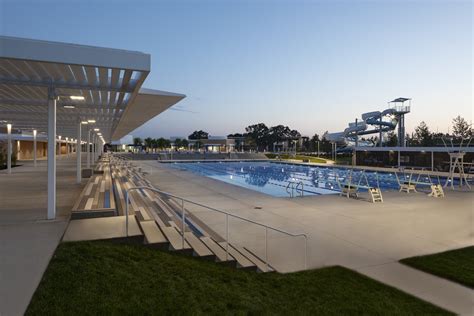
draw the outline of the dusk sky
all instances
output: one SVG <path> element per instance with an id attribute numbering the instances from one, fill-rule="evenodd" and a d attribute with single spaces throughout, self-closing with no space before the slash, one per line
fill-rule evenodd
<path id="1" fill-rule="evenodd" d="M 0 34 L 4 35 L 142 51 L 152 55 L 152 70 L 143 87 L 186 94 L 187 98 L 134 132 L 134 136 L 153 137 L 186 136 L 196 129 L 204 129 L 214 136 L 244 131 L 245 126 L 262 121 L 268 125 L 285 124 L 308 136 L 328 130 L 336 133 L 364 112 L 386 109 L 388 101 L 398 97 L 412 97 L 412 112 L 406 118 L 409 133 L 423 119 L 433 131 L 447 131 L 453 117 L 460 115 L 472 122 L 473 112 L 473 6 L 471 1 L 164 1 L 12 1 L 0 0 Z"/>

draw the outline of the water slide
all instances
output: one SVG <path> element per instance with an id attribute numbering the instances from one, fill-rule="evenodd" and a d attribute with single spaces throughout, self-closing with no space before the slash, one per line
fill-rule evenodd
<path id="1" fill-rule="evenodd" d="M 383 111 L 374 111 L 365 113 L 360 117 L 363 119 L 358 121 L 349 123 L 347 128 L 343 132 L 327 133 L 323 136 L 329 141 L 338 143 L 345 146 L 354 146 L 357 136 L 373 134 L 378 134 L 395 130 L 398 123 L 398 114 L 397 110 L 393 108 L 390 108 Z M 359 146 L 373 146 L 372 142 L 362 141 L 359 140 Z"/>

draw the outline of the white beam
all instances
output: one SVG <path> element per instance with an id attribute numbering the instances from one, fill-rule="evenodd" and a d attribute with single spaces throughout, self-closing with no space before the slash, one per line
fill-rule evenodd
<path id="1" fill-rule="evenodd" d="M 48 104 L 48 164 L 48 200 L 47 219 L 54 219 L 56 215 L 56 150 L 56 97 L 54 96 L 54 92 L 50 88 L 48 99 L 49 97 Z"/>

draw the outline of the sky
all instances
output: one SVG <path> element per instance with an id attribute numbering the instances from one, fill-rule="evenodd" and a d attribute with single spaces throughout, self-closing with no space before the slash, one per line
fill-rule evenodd
<path id="1" fill-rule="evenodd" d="M 188 136 L 192 131 L 203 129 L 215 137 L 243 131 L 246 126 L 261 122 L 271 126 L 279 124 L 287 125 L 307 136 L 328 131 L 339 132 L 363 113 L 387 108 L 387 102 L 398 97 L 412 98 L 412 112 L 405 117 L 408 132 L 424 120 L 432 131 L 447 132 L 453 118 L 459 114 L 471 122 L 473 117 L 473 4 L 469 1 L 267 1 L 260 0 L 248 1 L 151 1 L 0 0 L 0 34 L 4 35 L 141 51 L 151 54 L 152 69 L 143 87 L 186 94 L 186 99 L 133 132 L 133 136 L 152 137 Z"/>

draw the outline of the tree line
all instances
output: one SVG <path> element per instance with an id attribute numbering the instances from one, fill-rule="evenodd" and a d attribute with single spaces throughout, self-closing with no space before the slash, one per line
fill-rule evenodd
<path id="1" fill-rule="evenodd" d="M 279 142 L 286 141 L 292 144 L 291 148 L 295 148 L 297 151 L 310 152 L 331 152 L 332 148 L 332 144 L 323 136 L 315 134 L 311 137 L 301 137 L 301 133 L 296 130 L 284 125 L 278 125 L 269 127 L 263 123 L 258 123 L 247 126 L 244 133 L 236 133 L 227 135 L 227 137 L 235 139 L 236 144 L 236 148 L 242 148 L 260 151 L 269 151 L 273 150 L 273 145 Z M 443 146 L 443 138 L 453 138 L 457 140 L 464 138 L 468 138 L 474 135 L 472 127 L 465 119 L 458 115 L 457 117 L 452 120 L 452 133 L 442 133 L 432 132 L 425 122 L 423 121 L 417 126 L 412 134 L 407 134 L 406 137 L 407 146 Z M 141 146 L 147 149 L 165 149 L 171 147 L 171 141 L 163 138 L 154 139 L 149 137 L 143 140 L 137 137 L 134 140 L 134 146 Z M 200 144 L 199 140 L 207 139 L 211 136 L 208 132 L 201 130 L 196 130 L 188 136 L 188 140 L 195 140 L 194 145 L 198 149 Z M 396 146 L 398 142 L 396 131 L 390 131 L 384 138 L 384 146 Z M 176 147 L 181 148 L 181 147 L 188 148 L 189 143 L 187 139 L 178 139 L 173 142 Z M 372 142 L 374 145 L 378 143 L 378 137 L 374 135 L 370 137 L 361 137 L 360 140 Z"/>

